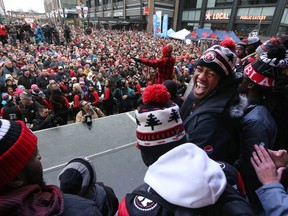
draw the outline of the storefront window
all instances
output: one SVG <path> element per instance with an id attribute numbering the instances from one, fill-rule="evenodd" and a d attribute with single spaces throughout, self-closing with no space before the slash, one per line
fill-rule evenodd
<path id="1" fill-rule="evenodd" d="M 238 33 L 238 37 L 247 37 L 249 33 L 253 31 L 255 29 L 259 29 L 260 27 L 259 35 L 263 35 L 264 36 L 269 35 L 268 32 L 269 28 L 269 24 L 261 24 L 259 28 L 259 24 L 235 24 L 235 29 L 233 29 L 234 31 Z"/>
<path id="2" fill-rule="evenodd" d="M 195 1 L 188 0 L 184 1 L 184 8 L 187 9 L 191 9 L 198 8 L 196 7 L 198 3 L 199 2 L 201 2 L 201 6 L 200 7 L 202 6 L 202 0 L 201 1 Z"/>
<path id="3" fill-rule="evenodd" d="M 281 22 L 281 24 L 288 24 L 288 10 L 286 7 L 282 17 Z"/>
<path id="4" fill-rule="evenodd" d="M 211 8 L 215 7 L 215 0 L 209 0 L 207 4 L 207 8 Z"/>
<path id="5" fill-rule="evenodd" d="M 277 0 L 241 0 L 240 3 L 241 7 L 243 5 L 249 5 L 264 4 L 276 4 L 277 2 Z"/>
<path id="6" fill-rule="evenodd" d="M 287 35 L 288 33 L 288 27 L 280 26 L 278 30 L 277 35 Z"/>
<path id="7" fill-rule="evenodd" d="M 211 29 L 214 30 L 222 30 L 227 31 L 228 28 L 227 24 L 221 23 L 212 23 L 211 25 Z"/>
<path id="8" fill-rule="evenodd" d="M 183 21 L 187 21 L 188 19 L 188 15 L 189 11 L 183 11 L 182 15 L 182 19 Z"/>
<path id="9" fill-rule="evenodd" d="M 194 20 L 199 21 L 200 19 L 200 10 L 194 10 L 190 11 L 183 11 L 182 15 L 182 19 L 185 21 L 192 21 Z"/>
<path id="10" fill-rule="evenodd" d="M 229 6 L 233 5 L 233 0 L 216 0 L 215 6 L 217 7 L 224 6 Z"/>
<path id="11" fill-rule="evenodd" d="M 257 8 L 239 8 L 237 12 L 237 16 L 272 16 L 274 15 L 275 7 L 259 7 Z"/>
<path id="12" fill-rule="evenodd" d="M 275 8 L 276 7 L 263 7 L 262 14 L 260 15 L 265 16 L 274 16 Z"/>

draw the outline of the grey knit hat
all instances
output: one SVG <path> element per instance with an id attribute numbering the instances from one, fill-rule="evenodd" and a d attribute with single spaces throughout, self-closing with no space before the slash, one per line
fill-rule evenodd
<path id="1" fill-rule="evenodd" d="M 94 166 L 90 160 L 84 157 L 78 157 L 74 159 L 68 162 L 68 163 L 65 167 L 60 173 L 58 177 L 60 187 L 63 193 L 67 193 L 71 194 L 80 195 L 86 194 L 91 186 L 93 186 L 96 182 L 96 172 Z"/>

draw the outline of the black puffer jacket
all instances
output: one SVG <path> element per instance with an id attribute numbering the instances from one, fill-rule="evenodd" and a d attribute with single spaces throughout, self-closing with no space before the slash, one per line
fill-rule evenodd
<path id="1" fill-rule="evenodd" d="M 67 194 L 63 194 L 64 200 L 64 211 L 62 215 L 60 216 L 101 216 L 101 214 L 97 208 L 95 202 L 92 201 L 75 195 Z"/>

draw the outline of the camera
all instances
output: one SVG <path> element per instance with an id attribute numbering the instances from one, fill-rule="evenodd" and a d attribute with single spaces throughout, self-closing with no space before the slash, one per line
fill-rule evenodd
<path id="1" fill-rule="evenodd" d="M 84 117 L 85 117 L 85 121 L 87 124 L 89 128 L 90 129 L 91 129 L 92 123 L 92 118 L 91 114 L 85 114 Z"/>
<path id="2" fill-rule="evenodd" d="M 47 117 L 48 118 L 50 118 L 52 123 L 57 124 L 55 125 L 60 124 L 61 124 L 62 120 L 63 119 L 59 116 L 57 116 L 51 111 L 49 111 L 49 113 Z"/>

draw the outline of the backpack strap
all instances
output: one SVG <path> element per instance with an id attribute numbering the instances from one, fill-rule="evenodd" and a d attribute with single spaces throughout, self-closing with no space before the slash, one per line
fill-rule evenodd
<path id="1" fill-rule="evenodd" d="M 102 215 L 114 216 L 118 210 L 118 207 L 119 203 L 118 199 L 115 194 L 113 189 L 110 187 L 103 184 L 105 183 L 101 182 L 97 182 L 96 184 L 100 186 L 105 190 L 106 194 L 107 205 L 107 209 L 105 210 L 105 214 Z"/>

